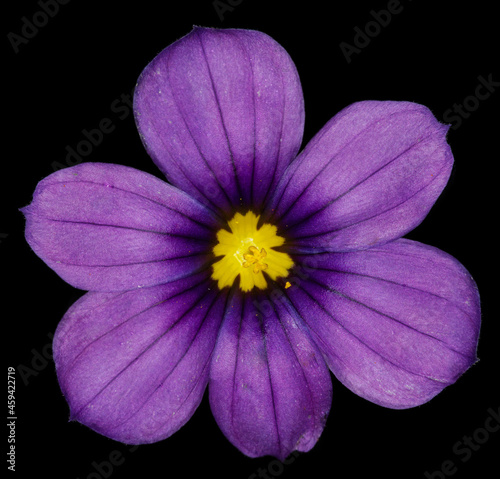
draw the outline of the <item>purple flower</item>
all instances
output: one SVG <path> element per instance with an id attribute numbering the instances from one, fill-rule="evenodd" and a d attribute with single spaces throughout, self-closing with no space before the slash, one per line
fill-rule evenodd
<path id="1" fill-rule="evenodd" d="M 273 455 L 283 460 L 290 452 L 311 450 L 322 431 L 331 406 L 332 391 L 330 371 L 353 392 L 386 408 L 407 408 L 426 403 L 475 363 L 480 317 L 478 289 L 463 265 L 441 250 L 402 237 L 422 221 L 447 183 L 454 159 L 446 140 L 447 127 L 439 123 L 426 107 L 411 102 L 365 101 L 350 105 L 330 120 L 297 157 L 303 134 L 304 112 L 301 85 L 294 65 L 285 50 L 268 36 L 257 31 L 197 29 L 162 51 L 140 75 L 134 97 L 136 123 L 147 151 L 171 184 L 138 170 L 114 164 L 87 163 L 56 172 L 38 183 L 32 204 L 23 209 L 27 221 L 26 239 L 37 254 L 70 285 L 89 291 L 70 308 L 57 329 L 53 347 L 58 379 L 74 419 L 111 438 L 130 444 L 152 443 L 170 436 L 191 418 L 208 384 L 211 409 L 224 435 L 247 456 Z"/>

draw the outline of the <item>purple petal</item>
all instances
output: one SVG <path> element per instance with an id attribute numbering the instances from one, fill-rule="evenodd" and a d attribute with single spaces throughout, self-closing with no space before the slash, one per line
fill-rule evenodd
<path id="1" fill-rule="evenodd" d="M 87 293 L 70 308 L 59 325 L 54 338 L 54 358 L 61 389 L 69 404 L 72 418 L 108 437 L 129 444 L 151 443 L 170 436 L 189 420 L 199 404 L 207 384 L 210 360 L 223 314 L 225 298 L 207 288 L 208 283 L 207 272 L 164 285 L 121 293 Z"/>
<path id="2" fill-rule="evenodd" d="M 267 35 L 256 31 L 244 30 L 195 28 L 192 32 L 162 51 L 145 69 L 139 78 L 134 97 L 134 110 L 140 135 L 151 157 L 172 183 L 214 209 L 222 208 L 227 213 L 239 205 L 259 207 L 272 189 L 287 165 L 295 156 L 302 140 L 304 115 L 302 90 L 295 66 L 285 50 Z"/>
<path id="3" fill-rule="evenodd" d="M 209 395 L 212 411 L 219 426 L 228 439 L 245 454 L 251 457 L 272 455 L 283 460 L 294 450 L 306 451 L 312 448 L 322 431 L 331 405 L 331 381 L 329 373 L 321 354 L 304 325 L 292 316 L 282 304 L 271 306 L 271 301 L 264 296 L 246 296 L 242 299 L 236 295 L 228 308 L 213 356 L 210 375 Z"/>
<path id="4" fill-rule="evenodd" d="M 317 255 L 316 267 L 308 279 L 288 290 L 290 299 L 312 332 L 325 356 L 330 368 L 337 378 L 355 393 L 375 403 L 392 408 L 407 408 L 425 403 L 447 386 L 453 383 L 475 362 L 480 320 L 479 298 L 475 283 L 463 266 L 451 256 L 435 248 L 412 241 L 401 239 L 377 248 L 364 251 L 339 254 L 326 253 Z"/>
<path id="5" fill-rule="evenodd" d="M 26 238 L 33 250 L 68 283 L 85 290 L 102 291 L 119 291 L 168 282 L 184 276 L 205 265 L 216 222 L 206 208 L 179 190 L 150 175 L 128 167 L 110 164 L 87 163 L 56 172 L 40 182 L 34 194 L 33 202 L 22 210 L 26 217 Z"/>
<path id="6" fill-rule="evenodd" d="M 425 217 L 446 184 L 452 168 L 453 158 L 446 140 L 447 126 L 440 124 L 426 107 L 411 102 L 388 102 L 366 101 L 351 105 L 330 120 L 308 145 L 286 172 L 276 191 L 268 211 L 274 211 L 282 226 L 294 240 L 295 247 L 301 250 L 351 251 L 383 243 L 400 237 L 417 226 Z"/>

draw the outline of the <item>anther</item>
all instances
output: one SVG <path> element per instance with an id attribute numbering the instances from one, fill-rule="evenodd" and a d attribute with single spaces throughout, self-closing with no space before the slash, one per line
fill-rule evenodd
<path id="1" fill-rule="evenodd" d="M 260 251 L 256 246 L 250 246 L 248 249 L 248 253 L 242 254 L 245 261 L 242 265 L 244 268 L 248 268 L 254 264 L 253 271 L 256 274 L 267 269 L 269 265 L 262 261 L 267 255 L 266 251 L 263 247 Z"/>

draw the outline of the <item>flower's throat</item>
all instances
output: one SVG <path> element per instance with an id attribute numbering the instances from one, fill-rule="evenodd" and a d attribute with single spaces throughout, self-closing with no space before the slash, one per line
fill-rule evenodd
<path id="1" fill-rule="evenodd" d="M 250 211 L 244 215 L 237 213 L 228 223 L 230 232 L 222 228 L 217 234 L 218 243 L 213 250 L 214 256 L 223 258 L 213 264 L 213 271 L 212 278 L 217 281 L 220 289 L 231 286 L 239 274 L 241 291 L 247 292 L 255 288 L 264 289 L 268 287 L 264 271 L 273 281 L 280 277 L 286 278 L 293 262 L 288 254 L 272 249 L 284 245 L 285 239 L 277 235 L 277 227 L 266 223 L 257 229 L 259 217 Z"/>

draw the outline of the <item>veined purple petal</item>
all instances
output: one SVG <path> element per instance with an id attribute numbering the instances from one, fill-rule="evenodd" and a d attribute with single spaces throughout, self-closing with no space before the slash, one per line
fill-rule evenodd
<path id="1" fill-rule="evenodd" d="M 199 404 L 207 384 L 210 361 L 226 302 L 225 294 L 208 288 L 208 273 L 201 273 L 164 285 L 119 293 L 87 293 L 70 308 L 59 325 L 54 338 L 54 358 L 61 389 L 69 404 L 72 418 L 108 437 L 129 444 L 139 444 L 155 442 L 170 436 L 189 420 Z"/>
<path id="2" fill-rule="evenodd" d="M 304 251 L 313 251 L 319 248 L 329 251 L 348 251 L 362 249 L 400 237 L 417 226 L 425 217 L 446 184 L 452 168 L 453 158 L 446 140 L 447 126 L 440 124 L 426 107 L 411 102 L 391 102 L 366 101 L 352 104 L 330 120 L 286 171 L 269 207 L 293 240 L 295 248 Z"/>
<path id="3" fill-rule="evenodd" d="M 251 457 L 272 455 L 283 460 L 294 450 L 305 451 L 311 449 L 322 432 L 331 404 L 331 380 L 323 357 L 304 326 L 291 315 L 283 304 L 273 305 L 266 295 L 243 296 L 235 295 L 228 307 L 213 356 L 210 375 L 209 392 L 210 403 L 215 418 L 226 437 L 245 454 Z"/>
<path id="4" fill-rule="evenodd" d="M 302 140 L 304 117 L 303 98 L 299 77 L 292 61 L 284 49 L 270 37 L 257 31 L 245 30 L 195 28 L 192 32 L 165 49 L 147 66 L 139 78 L 134 97 L 134 108 L 137 126 L 146 148 L 157 165 L 171 182 L 212 208 L 224 210 L 228 215 L 234 206 L 243 205 L 259 208 L 275 185 L 287 165 L 295 156 Z"/>
<path id="5" fill-rule="evenodd" d="M 168 282 L 187 275 L 205 264 L 217 222 L 209 210 L 178 189 L 150 175 L 132 168 L 111 164 L 87 163 L 53 173 L 38 184 L 32 203 L 22 210 L 26 217 L 26 239 L 35 252 L 66 281 L 78 288 L 95 291 L 119 291 Z"/>
<path id="6" fill-rule="evenodd" d="M 380 405 L 392 408 L 408 408 L 425 403 L 447 386 L 455 382 L 476 360 L 476 351 L 480 322 L 479 296 L 474 281 L 462 265 L 451 256 L 437 249 L 417 242 L 401 239 L 382 246 L 359 252 L 318 254 L 315 270 L 310 273 L 310 278 L 287 290 L 289 298 L 306 323 L 324 354 L 331 370 L 341 382 L 357 394 Z"/>

